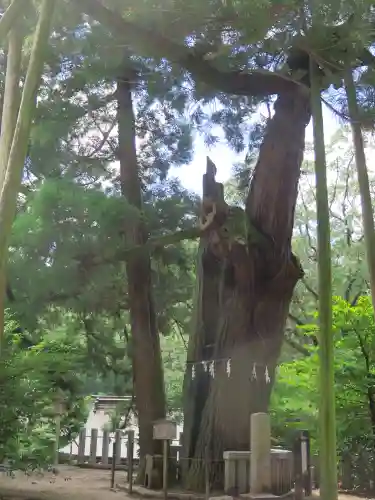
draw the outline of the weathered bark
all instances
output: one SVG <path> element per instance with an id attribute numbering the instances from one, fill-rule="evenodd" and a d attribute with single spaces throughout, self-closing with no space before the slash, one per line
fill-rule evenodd
<path id="1" fill-rule="evenodd" d="M 267 410 L 277 361 L 281 348 L 285 323 L 294 287 L 303 272 L 291 251 L 291 240 L 298 183 L 304 148 L 305 128 L 310 118 L 309 98 L 304 92 L 280 94 L 275 105 L 275 114 L 269 124 L 259 156 L 247 201 L 247 218 L 273 242 L 262 248 L 235 243 L 224 260 L 214 254 L 209 235 L 201 240 L 198 265 L 197 310 L 193 335 L 190 339 L 188 362 L 197 362 L 210 359 L 219 360 L 214 379 L 198 367 L 194 380 L 188 365 L 185 381 L 184 447 L 183 456 L 194 459 L 185 462 L 184 478 L 187 488 L 202 489 L 204 482 L 203 460 L 208 450 L 212 460 L 221 461 L 223 450 L 249 450 L 249 418 L 251 413 Z M 213 465 L 211 472 L 211 481 L 220 480 L 220 467 Z M 231 358 L 231 376 L 227 377 L 225 360 Z M 265 371 L 266 366 L 272 383 L 266 383 Z M 251 378 L 254 364 L 256 365 L 257 379 Z"/>
<path id="2" fill-rule="evenodd" d="M 159 338 L 157 327 L 151 288 L 151 270 L 149 254 L 144 252 L 129 253 L 126 260 L 126 269 L 128 281 L 128 294 L 132 339 L 132 358 L 134 379 L 135 401 L 138 415 L 140 456 L 157 453 L 155 447 L 159 444 L 153 440 L 153 421 L 165 417 L 165 402 L 164 385 Z M 130 81 L 135 80 L 126 73 L 117 81 L 119 142 L 118 155 L 120 163 L 121 194 L 126 197 L 129 203 L 138 209 L 142 210 L 142 194 L 138 166 L 135 142 L 135 121 L 132 103 L 132 94 Z M 131 245 L 143 245 L 147 239 L 147 234 L 142 221 L 138 217 L 133 226 L 124 228 L 127 238 L 127 242 Z"/>

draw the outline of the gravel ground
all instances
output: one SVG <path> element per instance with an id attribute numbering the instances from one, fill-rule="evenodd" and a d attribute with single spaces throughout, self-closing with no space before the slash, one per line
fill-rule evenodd
<path id="1" fill-rule="evenodd" d="M 35 474 L 28 476 L 21 472 L 16 472 L 14 479 L 1 473 L 0 478 L 0 500 L 11 500 L 15 499 L 26 500 L 94 500 L 114 500 L 120 496 L 122 500 L 125 500 L 127 496 L 124 491 L 119 492 L 110 490 L 110 484 L 111 470 L 99 470 L 81 469 L 77 467 L 65 466 L 59 466 L 59 473 L 55 476 L 51 473 L 46 473 L 42 476 Z M 116 480 L 120 483 L 124 483 L 125 479 L 125 471 L 116 471 Z"/>
<path id="2" fill-rule="evenodd" d="M 115 489 L 111 491 L 110 486 L 111 470 L 89 469 L 82 469 L 77 467 L 67 466 L 59 466 L 59 473 L 55 476 L 51 473 L 46 473 L 42 476 L 35 474 L 28 476 L 21 472 L 16 472 L 14 479 L 0 472 L 0 500 L 116 500 L 121 498 L 121 500 L 130 500 L 130 497 L 122 490 L 118 490 L 116 482 L 123 485 L 125 482 L 125 471 L 116 471 Z M 365 498 L 340 494 L 338 500 L 363 500 Z M 316 492 L 310 500 L 318 500 L 320 495 Z"/>

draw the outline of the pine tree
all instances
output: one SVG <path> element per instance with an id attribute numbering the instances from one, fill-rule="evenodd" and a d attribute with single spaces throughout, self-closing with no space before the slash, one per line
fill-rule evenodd
<path id="1" fill-rule="evenodd" d="M 47 60 L 48 66 L 39 95 L 39 103 L 30 140 L 29 153 L 24 174 L 24 187 L 29 191 L 15 222 L 11 244 L 8 288 L 12 297 L 12 310 L 17 312 L 24 327 L 35 328 L 36 320 L 51 305 L 72 309 L 85 324 L 92 325 L 86 335 L 91 352 L 97 357 L 98 344 L 97 331 L 104 315 L 114 318 L 120 316 L 126 324 L 130 321 L 127 313 L 130 307 L 131 336 L 128 340 L 128 353 L 132 360 L 135 373 L 149 373 L 149 384 L 138 386 L 135 374 L 136 399 L 141 427 L 141 456 L 153 451 L 152 421 L 164 415 L 164 391 L 160 355 L 155 349 L 160 332 L 170 331 L 181 304 L 190 300 L 191 270 L 183 263 L 189 256 L 183 245 L 166 248 L 155 246 L 146 286 L 149 294 L 153 294 L 153 338 L 152 343 L 144 327 L 137 331 L 134 321 L 134 302 L 145 304 L 132 294 L 131 287 L 139 284 L 140 274 L 129 280 L 133 268 L 128 268 L 128 280 L 124 275 L 124 264 L 131 258 L 149 259 L 149 254 L 127 251 L 137 243 L 131 236 L 135 221 L 140 221 L 155 240 L 164 235 L 190 228 L 196 211 L 196 200 L 173 179 L 165 181 L 170 165 L 188 162 L 191 154 L 191 129 L 183 115 L 186 96 L 162 64 L 132 56 L 131 62 L 136 74 L 134 93 L 137 138 L 142 141 L 137 155 L 137 170 L 144 203 L 133 205 L 132 190 L 123 191 L 123 166 L 128 164 L 129 152 L 121 156 L 120 112 L 115 112 L 120 90 L 116 87 L 122 60 L 114 40 L 96 26 L 84 33 L 80 25 L 69 28 L 64 23 L 55 30 Z M 155 373 L 150 368 L 159 365 L 159 395 L 155 390 Z M 139 335 L 145 335 L 145 343 L 139 348 Z M 96 362 L 114 372 L 101 358 Z M 154 405 L 150 406 L 150 394 L 155 394 Z M 120 176 L 115 162 L 120 159 Z"/>

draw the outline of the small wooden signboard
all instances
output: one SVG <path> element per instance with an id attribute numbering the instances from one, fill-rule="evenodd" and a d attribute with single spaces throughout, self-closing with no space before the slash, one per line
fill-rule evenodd
<path id="1" fill-rule="evenodd" d="M 153 429 L 153 439 L 158 440 L 162 440 L 171 441 L 176 439 L 177 435 L 177 424 L 171 420 L 165 419 L 161 419 L 154 422 Z"/>

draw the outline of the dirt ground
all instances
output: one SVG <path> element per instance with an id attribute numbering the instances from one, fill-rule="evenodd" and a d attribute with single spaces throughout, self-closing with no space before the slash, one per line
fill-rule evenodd
<path id="1" fill-rule="evenodd" d="M 45 473 L 42 477 L 35 474 L 28 476 L 21 472 L 16 472 L 13 478 L 0 473 L 0 500 L 112 500 L 130 500 L 130 497 L 122 490 L 118 490 L 118 485 L 125 485 L 125 471 L 116 471 L 114 491 L 110 489 L 111 470 L 92 470 L 69 466 L 59 466 L 59 473 L 55 476 L 51 473 Z M 339 495 L 339 500 L 364 500 L 363 498 L 347 495 Z M 319 497 L 314 495 L 314 500 Z"/>
<path id="2" fill-rule="evenodd" d="M 124 491 L 111 491 L 110 486 L 111 470 L 99 470 L 81 469 L 77 467 L 65 466 L 59 466 L 59 472 L 55 477 L 52 473 L 46 472 L 43 477 L 36 474 L 28 476 L 21 472 L 16 472 L 14 478 L 7 476 L 3 473 L 0 473 L 0 500 L 68 500 L 116 500 L 120 495 L 122 500 L 129 498 Z M 116 471 L 115 483 L 125 484 L 125 471 Z"/>

